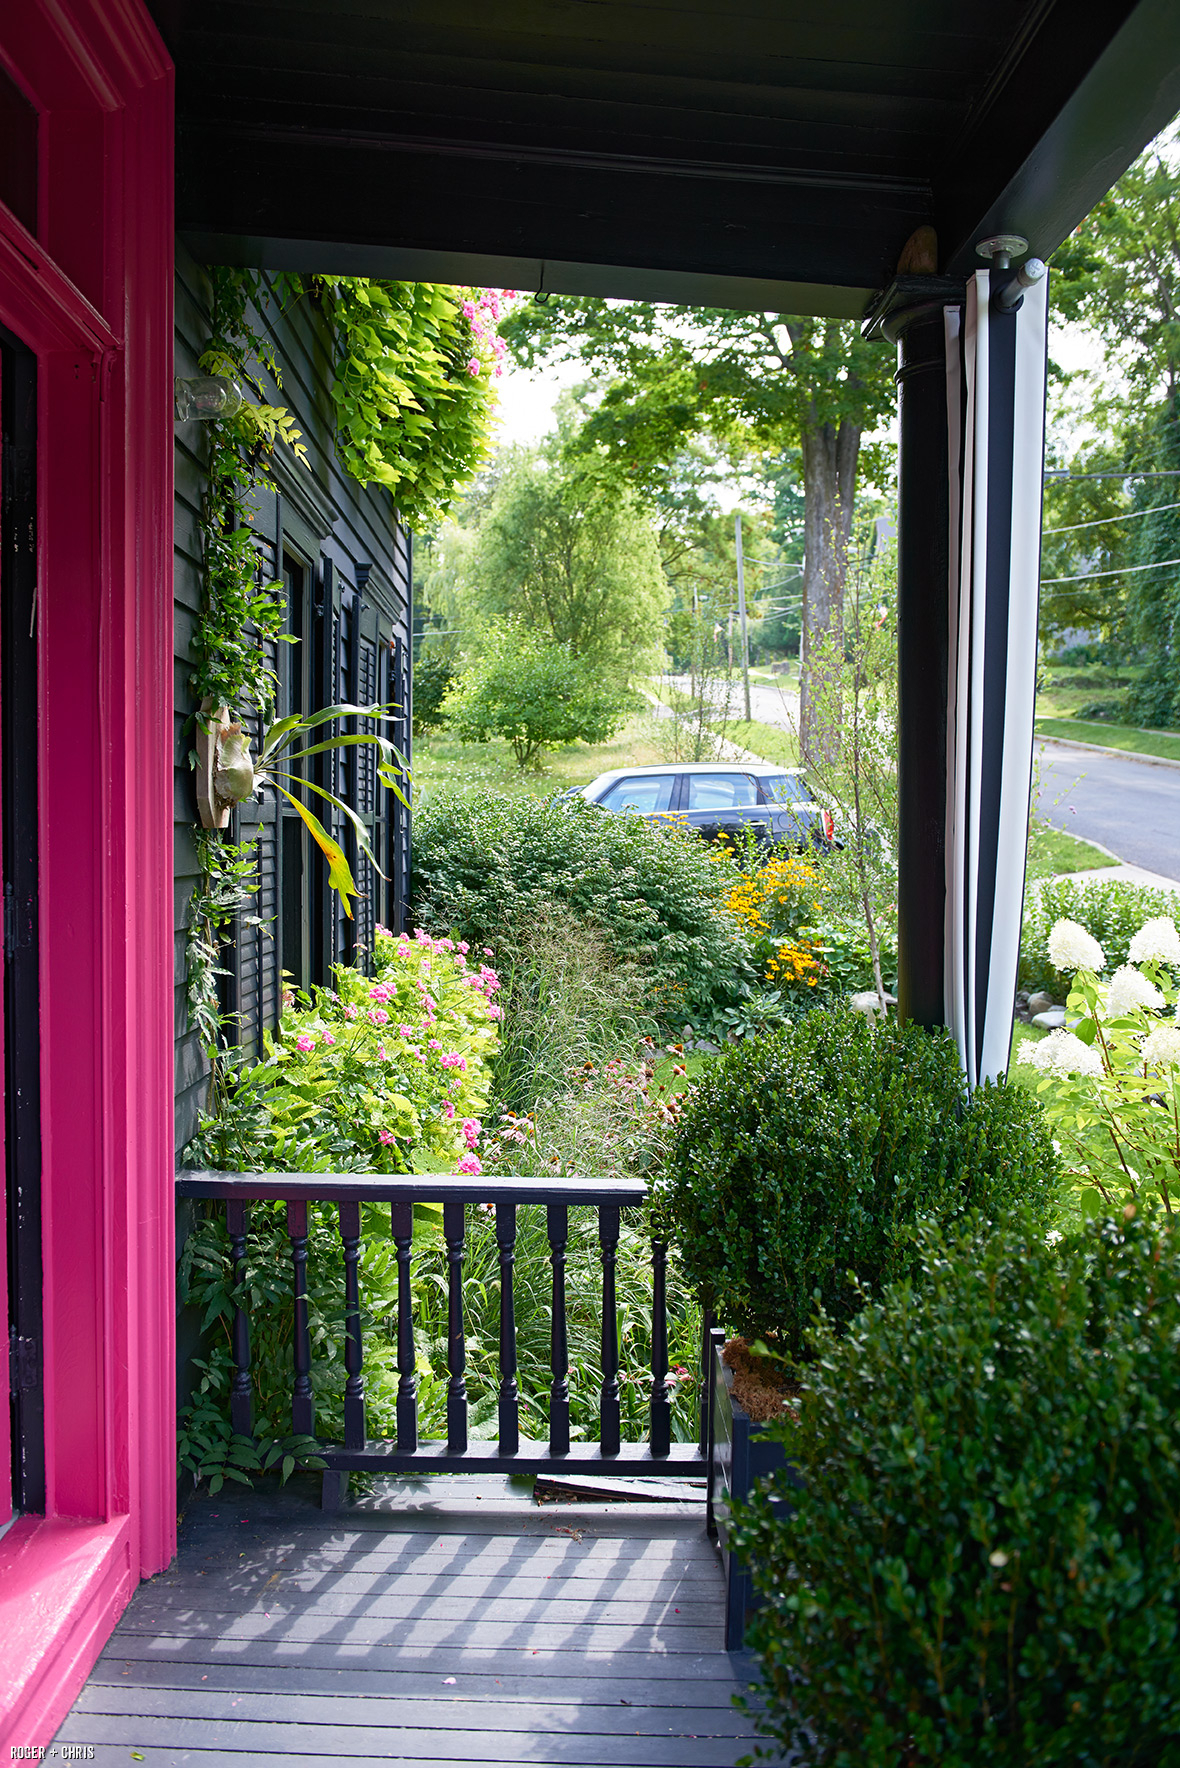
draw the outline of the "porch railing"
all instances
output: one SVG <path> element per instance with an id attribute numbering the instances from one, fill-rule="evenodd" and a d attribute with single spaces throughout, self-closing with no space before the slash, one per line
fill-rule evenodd
<path id="1" fill-rule="evenodd" d="M 620 1362 L 615 1286 L 622 1211 L 642 1205 L 647 1193 L 643 1180 L 491 1179 L 452 1175 L 263 1174 L 181 1170 L 176 1176 L 179 1195 L 224 1203 L 236 1283 L 244 1279 L 250 1204 L 284 1200 L 293 1271 L 292 1432 L 315 1435 L 307 1272 L 309 1203 L 333 1203 L 337 1207 L 344 1274 L 345 1381 L 343 1442 L 322 1442 L 325 1505 L 338 1501 L 349 1472 L 560 1472 L 576 1475 L 703 1475 L 707 1467 L 706 1408 L 702 1403 L 700 1439 L 691 1443 L 673 1443 L 668 1359 L 666 1243 L 653 1241 L 651 1360 L 648 1439 L 638 1443 L 621 1441 Z M 373 1440 L 367 1433 L 359 1273 L 362 1203 L 388 1204 L 397 1265 L 397 1359 L 396 1436 Z M 494 1205 L 500 1283 L 498 1433 L 496 1442 L 468 1440 L 464 1286 L 466 1206 L 475 1202 Z M 531 1440 L 521 1435 L 513 1277 L 518 1207 L 545 1206 L 552 1284 L 548 1442 Z M 569 1209 L 575 1205 L 596 1208 L 602 1276 L 601 1365 L 598 1441 L 571 1441 L 566 1286 Z M 419 1432 L 411 1269 L 414 1205 L 442 1204 L 447 1268 L 447 1436 L 423 1440 Z M 253 1436 L 250 1321 L 240 1305 L 233 1314 L 231 1420 L 235 1433 Z M 702 1397 L 709 1391 L 702 1347 Z"/>

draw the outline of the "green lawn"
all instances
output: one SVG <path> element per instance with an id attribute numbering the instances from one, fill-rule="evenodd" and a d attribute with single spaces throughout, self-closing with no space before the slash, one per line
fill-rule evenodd
<path id="1" fill-rule="evenodd" d="M 799 765 L 797 740 L 791 731 L 758 721 L 730 721 L 724 728 L 717 726 L 712 727 L 716 732 L 770 764 L 788 767 Z"/>
<path id="2" fill-rule="evenodd" d="M 523 791 L 542 798 L 570 786 L 586 785 L 603 772 L 623 766 L 659 765 L 669 759 L 656 740 L 657 735 L 652 718 L 640 714 L 609 743 L 593 746 L 578 742 L 545 755 L 541 769 L 519 769 L 509 743 L 502 741 L 464 745 L 442 732 L 414 741 L 413 784 L 419 799 L 442 785 L 469 790 Z"/>
<path id="3" fill-rule="evenodd" d="M 1030 878 L 1043 878 L 1108 866 L 1116 863 L 1109 854 L 1079 838 L 1054 828 L 1042 828 L 1038 833 L 1030 856 L 1028 874 Z"/>
<path id="4" fill-rule="evenodd" d="M 1144 730 L 1098 721 L 1064 717 L 1039 717 L 1036 721 L 1036 730 L 1040 734 L 1171 759 L 1180 760 L 1180 734 Z"/>

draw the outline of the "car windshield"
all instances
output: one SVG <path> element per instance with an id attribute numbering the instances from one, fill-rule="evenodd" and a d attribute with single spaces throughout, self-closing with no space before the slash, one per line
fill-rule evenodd
<path id="1" fill-rule="evenodd" d="M 675 774 L 628 777 L 614 783 L 599 801 L 602 806 L 613 812 L 631 811 L 645 815 L 666 812 L 670 809 Z"/>
<path id="2" fill-rule="evenodd" d="M 799 774 L 785 774 L 776 776 L 763 776 L 762 785 L 767 799 L 773 803 L 785 804 L 809 801 L 809 792 L 805 781 Z"/>
<path id="3" fill-rule="evenodd" d="M 698 811 L 750 806 L 759 802 L 754 779 L 744 773 L 722 774 L 701 774 L 689 775 L 687 811 Z"/>

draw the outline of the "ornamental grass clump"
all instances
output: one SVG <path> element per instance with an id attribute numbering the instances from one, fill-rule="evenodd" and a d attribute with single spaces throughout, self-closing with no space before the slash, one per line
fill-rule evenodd
<path id="1" fill-rule="evenodd" d="M 1059 971 L 1073 975 L 1066 1010 L 1068 1027 L 1021 1045 L 1018 1060 L 1040 1072 L 1036 1088 L 1084 1213 L 1097 1216 L 1111 1209 L 1160 1207 L 1171 1214 L 1180 1194 L 1180 994 L 1175 978 L 1180 966 L 1180 933 L 1170 916 L 1148 918 L 1127 943 L 1129 961 L 1118 966 L 1108 983 L 1099 978 L 1107 960 L 1100 944 L 1082 928 L 1063 917 L 1049 932 L 1049 952 Z"/>
<path id="2" fill-rule="evenodd" d="M 765 1710 L 758 1727 L 815 1768 L 1148 1768 L 1174 1768 L 1180 1760 L 1180 1359 L 1180 1236 L 1158 1220 L 1098 1224 L 1056 1244 L 1031 1222 L 986 1235 L 974 1220 L 945 1237 L 924 1230 L 918 1270 L 868 1305 L 843 1333 L 829 1320 L 817 1326 L 796 1415 L 769 1425 L 803 1478 L 789 1487 L 781 1474 L 740 1511 L 738 1539 L 766 1603 L 750 1634 L 762 1664 Z"/>
<path id="3" fill-rule="evenodd" d="M 818 1303 L 836 1323 L 847 1321 L 863 1303 L 857 1284 L 873 1289 L 910 1271 L 916 1258 L 912 1227 L 921 1216 L 949 1222 L 974 1209 L 991 1219 L 1022 1203 L 1047 1219 L 1057 1191 L 1057 1159 L 1036 1102 L 1027 1092 L 1000 1082 L 968 1091 L 950 1034 L 887 1022 L 874 1027 L 860 1013 L 814 1011 L 793 1027 L 731 1048 L 698 1079 L 674 1136 L 661 1192 L 689 1279 L 721 1323 L 797 1356 Z"/>

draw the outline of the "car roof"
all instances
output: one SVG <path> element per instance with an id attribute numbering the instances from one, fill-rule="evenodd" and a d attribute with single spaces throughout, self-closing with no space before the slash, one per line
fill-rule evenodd
<path id="1" fill-rule="evenodd" d="M 654 776 L 677 775 L 687 772 L 698 773 L 730 773 L 738 771 L 759 777 L 789 775 L 801 776 L 804 770 L 799 766 L 789 767 L 735 760 L 721 763 L 701 763 L 685 762 L 673 764 L 640 765 L 609 770 L 577 790 L 586 791 L 593 787 L 605 786 L 615 780 L 640 776 Z"/>

